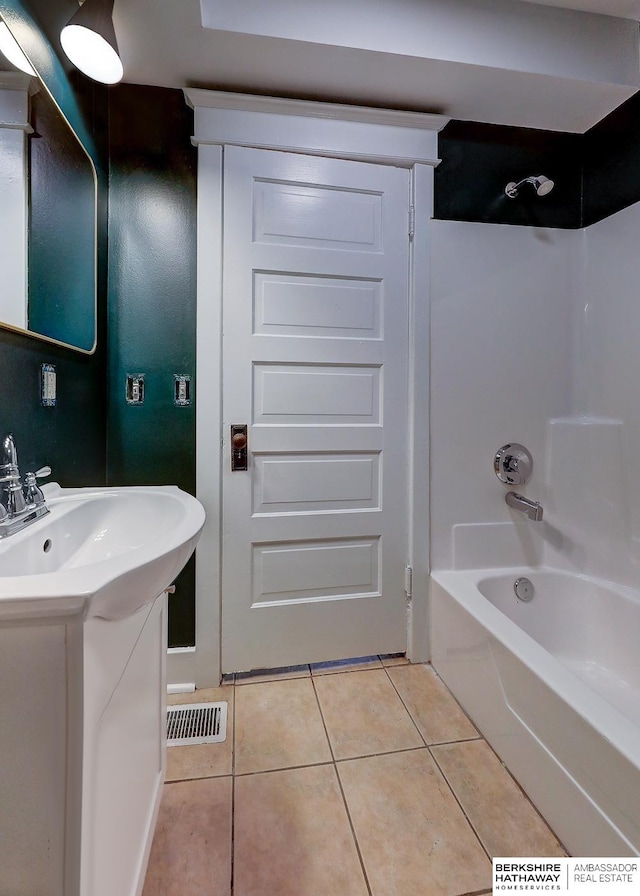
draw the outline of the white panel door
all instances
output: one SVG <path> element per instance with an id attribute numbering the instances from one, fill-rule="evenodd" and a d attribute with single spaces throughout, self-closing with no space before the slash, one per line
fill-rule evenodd
<path id="1" fill-rule="evenodd" d="M 225 146 L 224 177 L 223 324 L 223 442 L 222 670 L 230 672 L 406 650 L 406 601 L 403 576 L 407 558 L 408 376 L 409 172 L 400 168 Z M 248 470 L 231 472 L 230 426 L 248 425 Z"/>

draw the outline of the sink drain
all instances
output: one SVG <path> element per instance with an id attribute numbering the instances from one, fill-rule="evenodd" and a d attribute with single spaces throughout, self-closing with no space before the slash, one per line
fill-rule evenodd
<path id="1" fill-rule="evenodd" d="M 209 703 L 176 705 L 167 707 L 167 746 L 176 746 L 202 744 L 224 742 L 226 738 L 226 730 L 228 702 L 213 703 Z"/>

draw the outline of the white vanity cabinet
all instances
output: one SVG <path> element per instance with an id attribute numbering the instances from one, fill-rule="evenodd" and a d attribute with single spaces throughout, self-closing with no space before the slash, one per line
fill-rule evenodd
<path id="1" fill-rule="evenodd" d="M 110 621 L 95 617 L 83 622 L 71 618 L 0 626 L 0 893 L 24 896 L 134 896 L 141 893 L 165 774 L 166 686 L 165 670 L 167 597 L 163 594 L 125 618 Z"/>
<path id="2" fill-rule="evenodd" d="M 164 593 L 151 605 L 144 606 L 131 616 L 115 622 L 96 618 L 84 624 L 83 645 L 84 686 L 81 881 L 80 896 L 136 896 L 141 892 L 165 775 L 166 735 L 166 639 L 167 597 Z"/>
<path id="3" fill-rule="evenodd" d="M 74 892 L 66 884 L 71 874 L 65 858 L 72 805 L 73 779 L 79 769 L 68 760 L 67 747 L 71 696 L 68 685 L 68 643 L 71 626 L 54 624 L 2 625 L 0 634 L 0 892 L 20 896 L 57 896 Z"/>

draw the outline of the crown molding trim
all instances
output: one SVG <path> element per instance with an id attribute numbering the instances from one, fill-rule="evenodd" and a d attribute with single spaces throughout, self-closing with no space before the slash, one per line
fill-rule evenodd
<path id="1" fill-rule="evenodd" d="M 442 115 L 244 94 L 187 87 L 184 92 L 186 102 L 195 112 L 194 145 L 239 145 L 344 158 L 410 167 L 417 163 L 435 166 L 439 163 L 437 148 L 437 134 L 451 119 Z"/>

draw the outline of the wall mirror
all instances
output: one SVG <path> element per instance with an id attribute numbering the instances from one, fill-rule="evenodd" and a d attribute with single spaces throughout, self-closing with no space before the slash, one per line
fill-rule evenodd
<path id="1" fill-rule="evenodd" d="M 0 51 L 0 326 L 91 354 L 96 349 L 97 177 L 93 162 L 39 76 L 24 74 Z"/>

